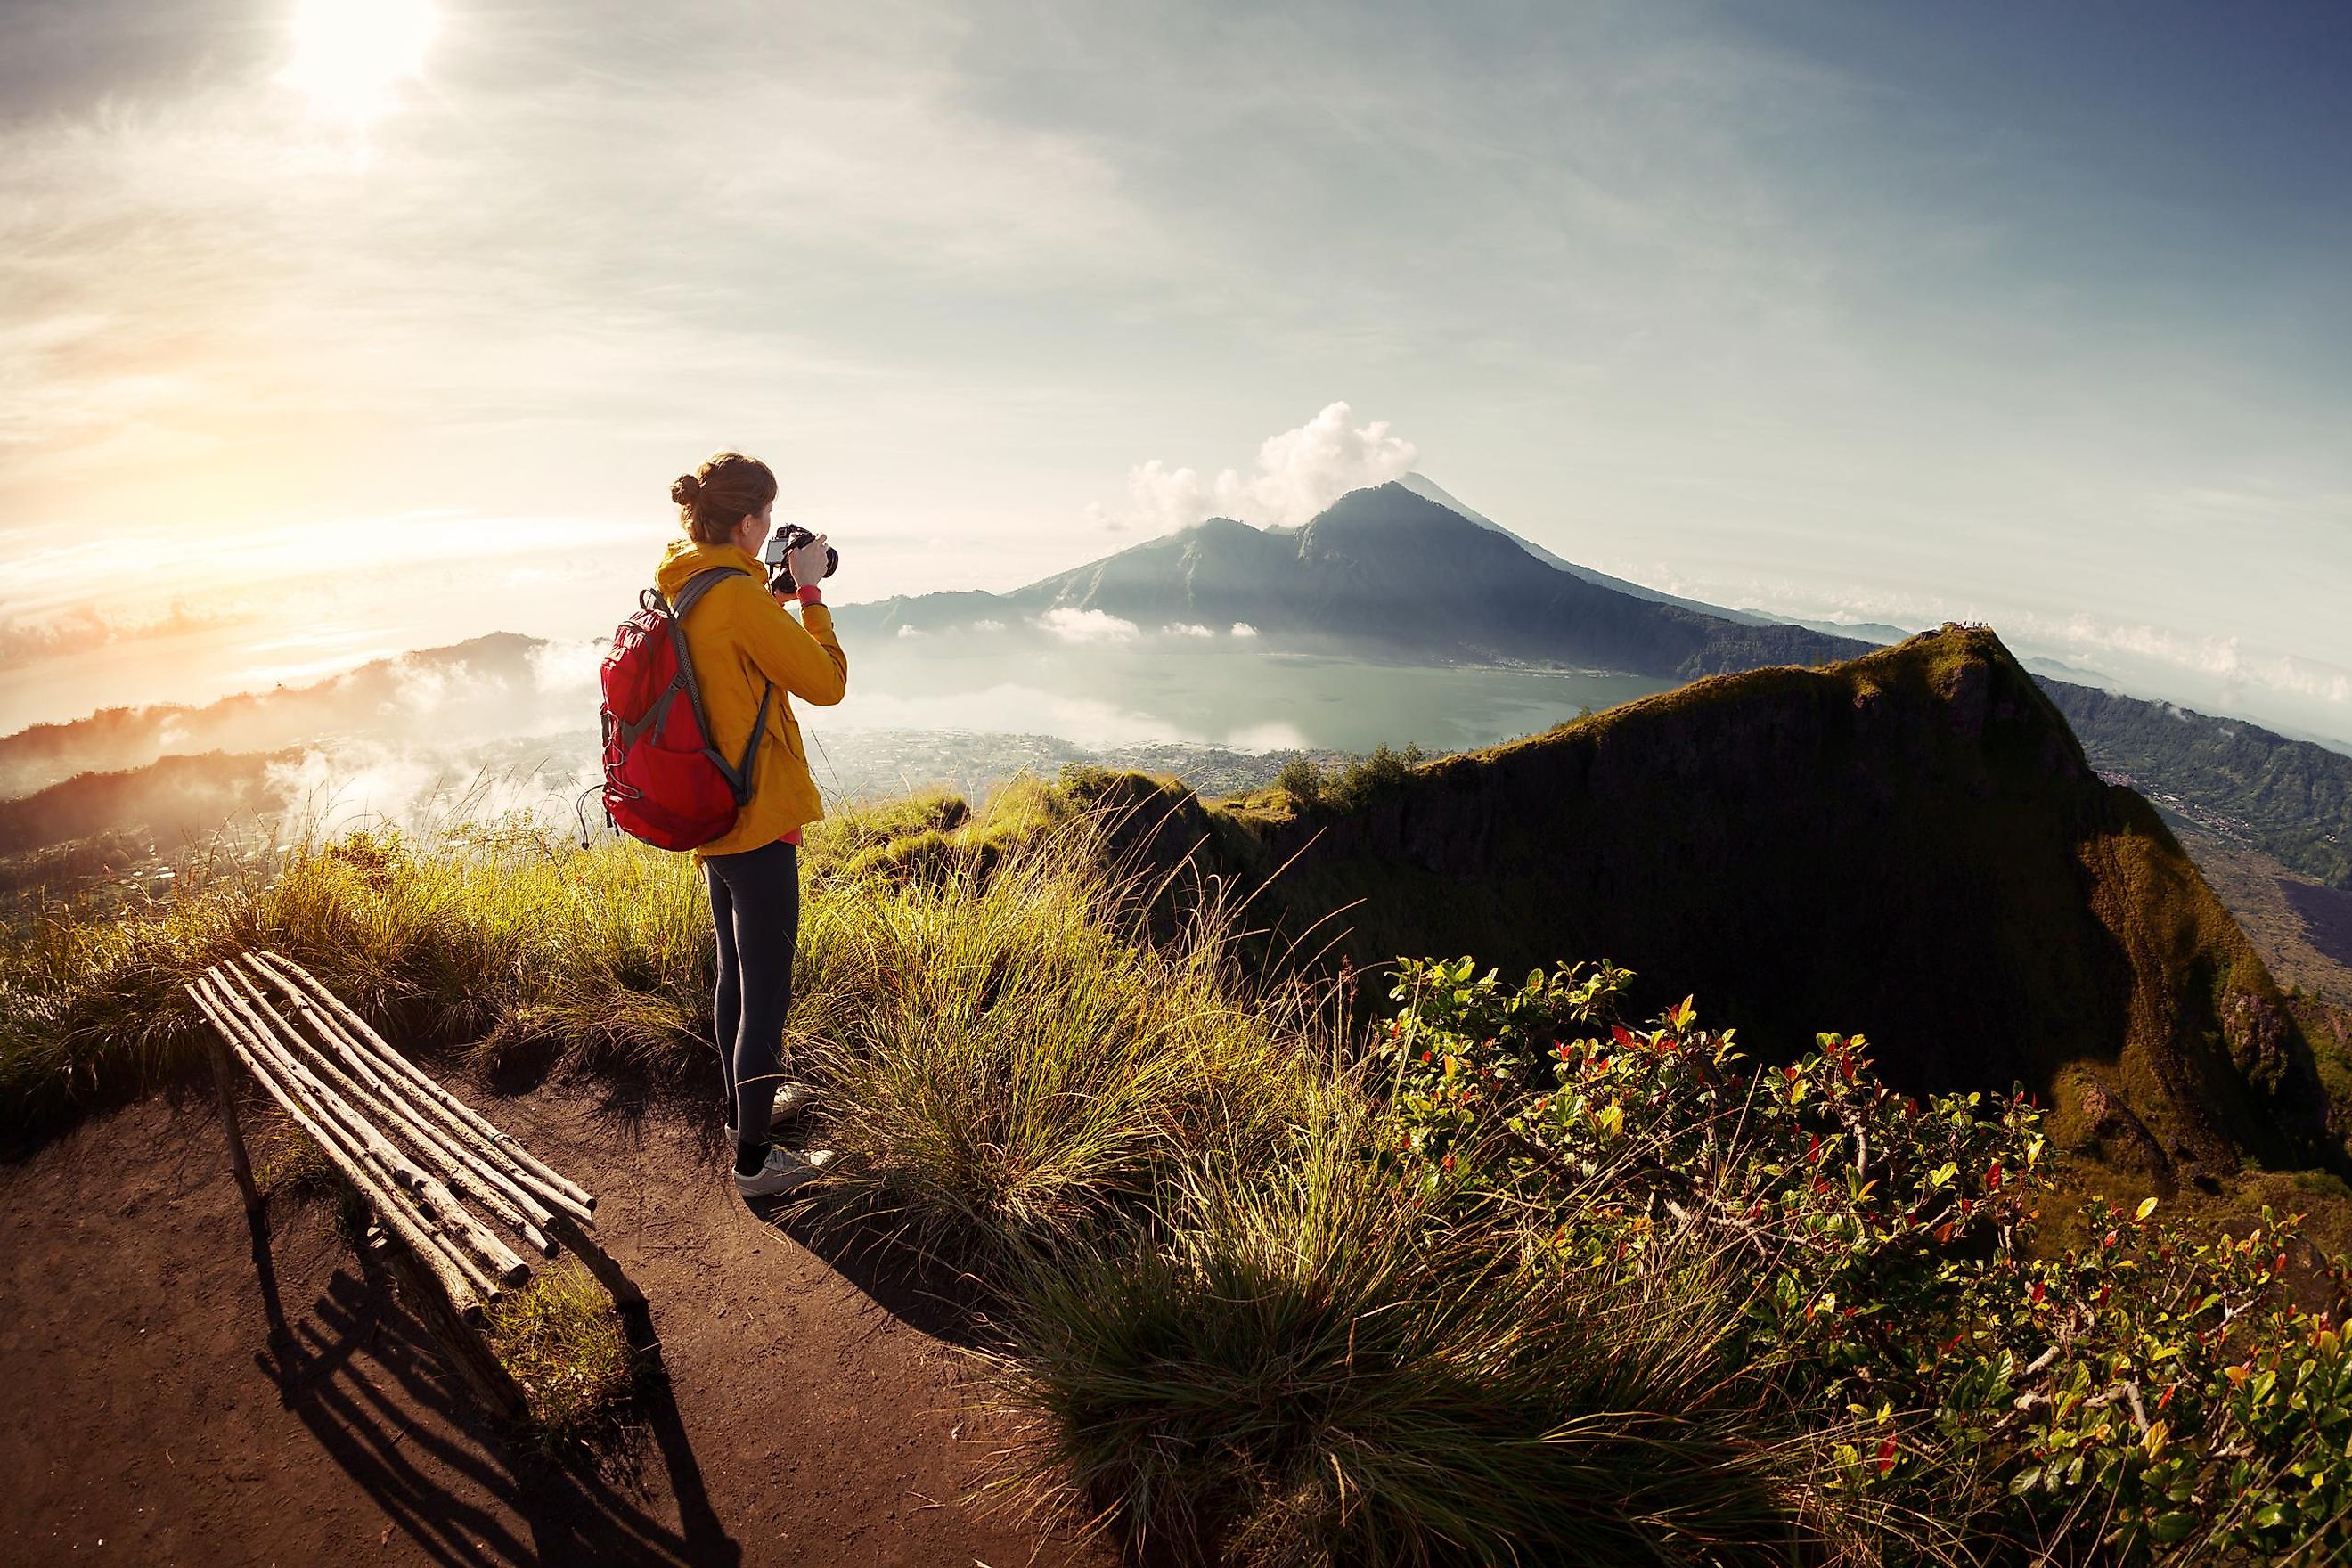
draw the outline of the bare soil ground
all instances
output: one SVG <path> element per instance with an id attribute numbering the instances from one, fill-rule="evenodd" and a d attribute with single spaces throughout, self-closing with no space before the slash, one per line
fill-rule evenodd
<path id="1" fill-rule="evenodd" d="M 273 1344 L 263 1284 L 209 1098 L 147 1100 L 92 1121 L 0 1175 L 0 1563 L 488 1563 L 1100 1564 L 1109 1557 L 965 1502 L 1005 1434 L 960 1407 L 974 1397 L 969 1358 L 946 1338 L 962 1320 L 956 1304 L 844 1258 L 829 1262 L 740 1203 L 707 1134 L 672 1112 L 621 1113 L 586 1091 L 545 1089 L 510 1099 L 471 1098 L 552 1163 L 598 1193 L 604 1242 L 651 1300 L 638 1336 L 656 1341 L 663 1372 L 625 1430 L 593 1459 L 557 1465 L 503 1449 L 474 1415 L 436 1348 L 380 1275 L 335 1236 L 328 1205 L 273 1209 L 273 1289 L 288 1333 Z"/>
<path id="2" fill-rule="evenodd" d="M 2214 891 L 2244 929 L 2277 980 L 2342 1006 L 2352 1006 L 2352 891 L 2332 888 L 2290 869 L 2260 851 L 2172 818 L 2167 818 Z"/>

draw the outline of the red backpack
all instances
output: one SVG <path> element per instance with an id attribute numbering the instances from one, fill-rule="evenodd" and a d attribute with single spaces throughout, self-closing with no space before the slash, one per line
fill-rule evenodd
<path id="1" fill-rule="evenodd" d="M 751 795 L 753 764 L 765 728 L 774 685 L 769 683 L 740 763 L 731 763 L 716 749 L 682 626 L 685 616 L 718 581 L 742 569 L 719 566 L 695 574 L 671 603 L 656 588 L 642 592 L 639 611 L 619 626 L 602 665 L 603 803 L 613 826 L 656 847 L 680 851 L 709 843 L 728 832 Z"/>

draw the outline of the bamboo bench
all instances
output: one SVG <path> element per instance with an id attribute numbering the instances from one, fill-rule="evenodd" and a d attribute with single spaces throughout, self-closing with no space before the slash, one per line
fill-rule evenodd
<path id="1" fill-rule="evenodd" d="M 259 1248 L 267 1249 L 267 1232 L 232 1094 L 232 1054 L 367 1203 L 380 1224 L 382 1255 L 407 1302 L 445 1347 L 463 1380 L 499 1415 L 521 1415 L 522 1393 L 491 1352 L 483 1332 L 486 1307 L 530 1279 L 533 1266 L 513 1245 L 464 1206 L 471 1199 L 543 1258 L 569 1249 L 622 1307 L 639 1305 L 645 1299 L 592 1235 L 595 1199 L 424 1073 L 300 965 L 273 952 L 250 952 L 212 967 L 185 988 L 212 1027 L 212 1065 L 235 1173 Z"/>

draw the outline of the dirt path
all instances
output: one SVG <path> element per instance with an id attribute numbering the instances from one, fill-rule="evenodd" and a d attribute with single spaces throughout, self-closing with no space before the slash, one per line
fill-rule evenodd
<path id="1" fill-rule="evenodd" d="M 274 1218 L 275 1287 L 294 1341 L 283 1362 L 269 1346 L 261 1287 L 215 1121 L 205 1105 L 150 1100 L 93 1121 L 0 1175 L 0 1560 L 11 1563 L 566 1563 L 1045 1564 L 1108 1561 L 976 1512 L 960 1500 L 1002 1436 L 960 1414 L 962 1352 L 928 1333 L 919 1295 L 877 1285 L 877 1299 L 740 1203 L 715 1152 L 673 1119 L 607 1116 L 587 1096 L 552 1091 L 486 1104 L 491 1115 L 601 1194 L 600 1231 L 648 1297 L 667 1383 L 599 1477 L 506 1460 L 478 1426 L 428 1340 L 381 1280 L 367 1277 L 319 1205 Z"/>

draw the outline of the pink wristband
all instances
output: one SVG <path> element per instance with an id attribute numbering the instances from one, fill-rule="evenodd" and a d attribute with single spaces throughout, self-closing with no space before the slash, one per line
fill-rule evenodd
<path id="1" fill-rule="evenodd" d="M 796 591 L 800 604 L 804 606 L 822 604 L 820 584 L 810 584 L 798 586 Z"/>

